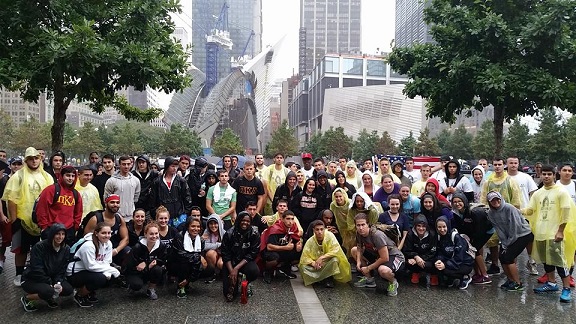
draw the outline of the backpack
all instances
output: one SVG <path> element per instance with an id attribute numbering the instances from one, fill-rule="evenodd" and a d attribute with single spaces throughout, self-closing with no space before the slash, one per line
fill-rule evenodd
<path id="1" fill-rule="evenodd" d="M 96 211 L 92 211 L 87 214 L 83 219 L 80 225 L 76 235 L 76 241 L 78 242 L 83 239 L 84 235 L 84 231 L 88 223 L 93 216 L 98 216 L 98 215 L 102 216 L 97 219 L 103 219 L 103 210 L 98 210 Z"/>
<path id="2" fill-rule="evenodd" d="M 33 207 L 32 212 L 31 218 L 32 216 L 32 222 L 37 225 L 38 224 L 37 217 L 37 207 L 40 197 L 40 196 L 35 199 Z M 57 182 L 54 183 L 55 191 L 53 199 L 52 204 L 56 204 L 56 202 L 58 202 L 60 195 L 61 191 L 61 187 L 59 183 Z M 75 205 L 79 198 L 79 193 L 76 189 L 72 188 L 74 200 Z"/>
<path id="3" fill-rule="evenodd" d="M 467 234 L 461 234 L 460 235 L 466 242 L 468 246 L 466 253 L 471 256 L 473 260 L 476 258 L 476 254 L 477 250 L 475 247 L 473 247 Z M 452 243 L 455 244 L 455 236 L 460 233 L 458 233 L 457 229 L 453 229 L 451 236 Z"/>
<path id="4" fill-rule="evenodd" d="M 397 245 L 398 247 L 401 236 L 401 233 L 399 228 L 397 224 L 389 225 L 380 223 L 376 223 L 374 226 L 376 229 L 381 231 Z"/>
<path id="5" fill-rule="evenodd" d="M 68 260 L 69 263 L 74 263 L 72 267 L 72 275 L 73 275 L 75 271 L 75 264 L 76 262 L 81 260 L 79 257 L 75 256 L 76 253 L 80 248 L 83 244 L 87 242 L 87 240 L 83 238 L 79 239 L 75 244 L 74 243 L 70 249 Z"/>

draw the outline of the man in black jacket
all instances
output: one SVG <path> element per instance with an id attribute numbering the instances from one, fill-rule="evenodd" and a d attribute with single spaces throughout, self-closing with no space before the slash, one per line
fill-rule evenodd
<path id="1" fill-rule="evenodd" d="M 190 191 L 186 180 L 177 173 L 179 161 L 171 157 L 166 157 L 165 162 L 164 175 L 156 178 L 153 182 L 151 188 L 151 192 L 149 201 L 150 205 L 149 206 L 150 210 L 154 210 L 162 205 L 168 209 L 171 219 L 177 219 L 181 214 L 189 215 L 192 207 L 192 203 Z"/>
<path id="2" fill-rule="evenodd" d="M 150 211 L 150 207 L 148 203 L 150 198 L 152 185 L 153 181 L 157 178 L 159 174 L 155 171 L 150 168 L 150 162 L 149 158 L 145 155 L 140 155 L 136 160 L 136 168 L 131 173 L 139 179 L 141 188 L 139 197 L 138 202 L 135 203 L 135 208 L 143 208 L 148 215 Z"/>

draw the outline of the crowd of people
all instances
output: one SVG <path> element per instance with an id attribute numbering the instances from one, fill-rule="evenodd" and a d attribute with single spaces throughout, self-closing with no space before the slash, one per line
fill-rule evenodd
<path id="1" fill-rule="evenodd" d="M 79 307 L 91 307 L 98 302 L 97 290 L 112 285 L 124 287 L 129 295 L 158 299 L 157 285 L 173 285 L 177 298 L 187 298 L 192 283 L 202 280 L 207 284 L 221 281 L 224 300 L 233 301 L 240 295 L 243 300 L 253 293 L 251 283 L 261 277 L 265 283 L 272 284 L 276 277 L 295 279 L 298 271 L 305 285 L 335 286 L 335 282 L 352 284 L 358 288 L 373 288 L 390 296 L 398 295 L 399 280 L 421 285 L 465 289 L 471 284 L 488 285 L 502 268 L 507 280 L 499 287 L 508 291 L 524 291 L 516 261 L 525 249 L 529 257 L 525 266 L 531 275 L 539 275 L 536 264 L 543 264 L 545 273 L 537 279 L 541 284 L 533 293 L 561 292 L 560 302 L 571 302 L 572 273 L 576 246 L 576 184 L 572 180 L 573 167 L 566 163 L 557 168 L 537 163 L 534 177 L 519 171 L 519 157 L 494 158 L 489 169 L 487 160 L 481 159 L 469 177 L 462 174 L 460 162 L 444 155 L 438 165 L 425 164 L 416 169 L 412 158 L 392 163 L 385 157 L 378 160 L 367 159 L 360 165 L 345 158 L 327 162 L 308 153 L 302 153 L 302 164 L 284 161 L 282 153 L 275 154 L 272 165 L 265 165 L 263 156 L 259 154 L 239 168 L 237 156 L 224 156 L 219 170 L 203 157 L 166 157 L 163 170 L 144 155 L 136 157 L 90 154 L 90 164 L 78 168 L 66 165 L 65 153 L 55 152 L 44 162 L 45 152 L 29 146 L 24 156 L 7 159 L 6 152 L 0 150 L 0 161 L 6 161 L 7 171 L 0 181 L 1 206 L 0 213 L 0 273 L 4 268 L 5 254 L 8 247 L 14 255 L 16 274 L 14 284 L 25 290 L 21 302 L 25 311 L 34 311 L 42 300 L 51 308 L 59 307 L 59 297 L 72 295 Z"/>

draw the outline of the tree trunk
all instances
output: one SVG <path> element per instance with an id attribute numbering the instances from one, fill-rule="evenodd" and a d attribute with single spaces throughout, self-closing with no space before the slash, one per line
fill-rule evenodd
<path id="1" fill-rule="evenodd" d="M 54 87 L 54 106 L 53 125 L 51 129 L 52 152 L 55 152 L 61 150 L 63 146 L 64 134 L 64 130 L 66 118 L 66 111 L 70 103 L 70 98 L 65 98 L 64 91 L 63 82 L 59 82 L 56 79 Z"/>
<path id="2" fill-rule="evenodd" d="M 499 106 L 494 106 L 494 117 L 493 122 L 494 128 L 494 132 L 495 148 L 494 157 L 501 157 L 503 150 L 503 134 L 504 112 L 505 107 Z"/>

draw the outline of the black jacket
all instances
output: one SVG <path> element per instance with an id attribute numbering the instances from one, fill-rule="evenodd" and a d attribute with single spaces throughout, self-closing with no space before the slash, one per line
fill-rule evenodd
<path id="1" fill-rule="evenodd" d="M 59 251 L 55 250 L 52 244 L 53 238 L 58 231 L 66 229 L 62 224 L 56 223 L 51 226 L 48 230 L 48 238 L 39 242 L 32 247 L 30 257 L 30 264 L 26 268 L 22 276 L 22 281 L 30 281 L 38 283 L 45 283 L 51 285 L 64 281 L 70 253 L 70 247 L 63 242 Z"/>
<path id="2" fill-rule="evenodd" d="M 168 251 L 167 247 L 164 243 L 160 242 L 158 247 L 149 252 L 146 245 L 139 241 L 130 251 L 129 258 L 126 270 L 126 274 L 140 274 L 148 271 L 148 266 L 152 261 L 156 260 L 156 266 L 163 266 L 166 264 L 168 256 Z M 142 272 L 137 270 L 136 268 L 141 262 L 145 262 L 146 268 Z"/>
<path id="3" fill-rule="evenodd" d="M 221 247 L 221 253 L 223 262 L 231 261 L 232 265 L 234 266 L 241 262 L 244 258 L 247 262 L 255 261 L 260 249 L 260 235 L 257 229 L 253 225 L 244 233 L 235 225 L 241 222 L 236 222 L 234 227 L 230 228 L 224 235 Z"/>
<path id="4" fill-rule="evenodd" d="M 173 239 L 172 244 L 172 258 L 176 264 L 183 263 L 190 263 L 202 266 L 201 265 L 201 252 L 189 252 L 184 249 L 184 237 L 187 233 L 187 231 L 182 231 Z M 205 242 L 202 238 L 201 240 L 201 246 L 200 251 L 204 251 Z"/>
<path id="5" fill-rule="evenodd" d="M 142 208 L 148 211 L 150 207 L 148 203 L 151 193 L 151 189 L 153 182 L 159 175 L 159 173 L 155 171 L 150 169 L 150 161 L 147 156 L 142 156 L 137 157 L 136 161 L 141 160 L 146 161 L 148 167 L 147 170 L 148 170 L 146 174 L 142 175 L 137 169 L 132 171 L 132 173 L 135 177 L 139 179 L 141 187 L 140 195 L 138 201 L 135 205 L 136 208 Z"/>
<path id="6" fill-rule="evenodd" d="M 183 214 L 189 215 L 192 207 L 192 203 L 191 196 L 188 185 L 185 179 L 178 175 L 174 175 L 170 189 L 169 190 L 163 179 L 163 176 L 158 176 L 152 184 L 151 193 L 149 204 L 151 211 L 162 205 L 168 209 L 171 218 L 175 218 Z"/>
<path id="7" fill-rule="evenodd" d="M 276 213 L 277 209 L 276 207 L 279 200 L 282 199 L 287 201 L 289 207 L 292 200 L 298 193 L 303 190 L 296 184 L 294 189 L 290 193 L 288 182 L 288 178 L 292 177 L 296 178 L 296 174 L 291 171 L 287 174 L 284 184 L 279 185 L 276 189 L 273 199 L 272 204 L 273 212 Z"/>
<path id="8" fill-rule="evenodd" d="M 426 219 L 423 215 L 419 215 L 416 219 L 414 224 L 421 223 L 425 223 L 427 227 L 427 231 L 423 238 L 420 239 L 416 233 L 415 227 L 409 232 L 406 238 L 402 251 L 406 259 L 412 259 L 417 256 L 421 258 L 425 261 L 429 261 L 433 262 L 436 261 L 436 256 L 437 242 L 438 238 L 436 234 L 428 228 L 428 225 Z"/>

